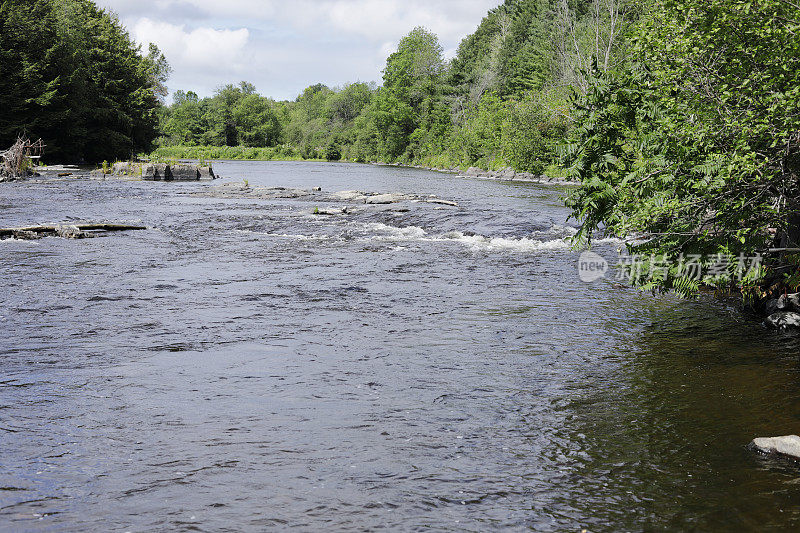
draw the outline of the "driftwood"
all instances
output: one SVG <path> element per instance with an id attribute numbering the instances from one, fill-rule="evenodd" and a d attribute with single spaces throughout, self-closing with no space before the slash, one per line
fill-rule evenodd
<path id="1" fill-rule="evenodd" d="M 127 224 L 105 223 L 80 223 L 78 224 L 46 225 L 40 225 L 11 228 L 0 228 L 0 238 L 7 238 L 14 237 L 24 239 L 36 239 L 48 235 L 53 235 L 68 238 L 84 238 L 94 236 L 94 234 L 87 232 L 108 231 L 141 230 L 148 229 L 144 226 Z"/>
<path id="2" fill-rule="evenodd" d="M 13 146 L 4 151 L 0 151 L 0 159 L 2 159 L 2 166 L 0 166 L 0 173 L 10 177 L 18 177 L 27 174 L 32 166 L 32 160 L 40 158 L 42 150 L 45 146 L 41 138 L 34 142 L 25 137 L 19 137 Z"/>

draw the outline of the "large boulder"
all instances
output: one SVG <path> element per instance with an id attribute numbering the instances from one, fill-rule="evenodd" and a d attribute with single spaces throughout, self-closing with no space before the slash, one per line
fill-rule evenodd
<path id="1" fill-rule="evenodd" d="M 203 166 L 199 167 L 198 166 L 199 180 L 212 180 L 216 179 L 211 166 Z"/>
<path id="2" fill-rule="evenodd" d="M 750 444 L 750 447 L 763 454 L 773 454 L 800 460 L 800 436 L 794 435 L 788 435 L 789 436 L 755 438 Z"/>
<path id="3" fill-rule="evenodd" d="M 800 311 L 800 293 L 794 293 L 792 294 L 786 294 L 782 295 L 777 299 L 776 306 L 777 310 L 785 310 Z"/>
<path id="4" fill-rule="evenodd" d="M 169 177 L 167 179 L 178 181 L 195 181 L 200 179 L 200 175 L 197 165 L 187 164 L 173 164 L 168 167 L 168 173 Z"/>
<path id="5" fill-rule="evenodd" d="M 484 172 L 480 168 L 474 167 L 469 167 L 466 172 L 465 174 L 466 176 L 475 177 L 481 176 Z"/>
<path id="6" fill-rule="evenodd" d="M 142 172 L 142 180 L 152 180 L 157 181 L 166 179 L 168 165 L 162 164 L 157 163 L 155 164 L 148 164 L 143 167 Z"/>
<path id="7" fill-rule="evenodd" d="M 511 167 L 505 167 L 496 172 L 496 177 L 503 180 L 514 180 L 516 173 Z"/>
<path id="8" fill-rule="evenodd" d="M 796 328 L 800 327 L 800 313 L 789 311 L 778 311 L 769 315 L 765 320 L 765 324 L 776 329 L 781 329 Z"/>

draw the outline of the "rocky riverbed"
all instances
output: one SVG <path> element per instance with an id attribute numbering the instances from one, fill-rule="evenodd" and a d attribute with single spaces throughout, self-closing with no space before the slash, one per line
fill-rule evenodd
<path id="1" fill-rule="evenodd" d="M 272 200 L 277 199 L 302 199 L 308 202 L 320 202 L 310 212 L 320 215 L 342 215 L 353 214 L 370 210 L 391 210 L 404 213 L 409 210 L 409 204 L 425 205 L 441 208 L 453 208 L 459 206 L 457 202 L 440 198 L 431 194 L 368 192 L 356 190 L 345 190 L 333 192 L 323 191 L 321 187 L 306 188 L 251 186 L 246 182 L 230 182 L 186 194 L 193 197 L 204 198 Z"/>

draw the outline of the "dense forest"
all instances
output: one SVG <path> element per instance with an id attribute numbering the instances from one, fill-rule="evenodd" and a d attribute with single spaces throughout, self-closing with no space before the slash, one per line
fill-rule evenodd
<path id="1" fill-rule="evenodd" d="M 21 135 L 42 138 L 46 145 L 46 156 L 50 161 L 94 163 L 105 159 L 128 158 L 137 153 L 152 149 L 154 140 L 158 137 L 158 110 L 167 94 L 164 85 L 170 70 L 163 55 L 153 45 L 144 56 L 114 15 L 102 10 L 89 0 L 4 0 L 0 5 L 0 94 L 3 100 L 0 115 L 0 146 L 8 147 Z"/>
<path id="2" fill-rule="evenodd" d="M 558 174 L 579 183 L 566 201 L 582 228 L 577 238 L 589 242 L 599 231 L 630 238 L 629 250 L 649 258 L 632 278 L 643 287 L 693 294 L 703 286 L 740 289 L 757 298 L 800 287 L 800 5 L 790 0 L 508 0 L 488 13 L 474 33 L 462 41 L 453 60 L 445 61 L 438 37 L 423 27 L 413 28 L 387 59 L 381 84 L 357 82 L 333 88 L 320 83 L 307 88 L 293 101 L 273 101 L 247 82 L 222 86 L 209 98 L 176 89 L 171 105 L 163 105 L 169 66 L 155 46 L 144 55 L 113 16 L 86 0 L 6 0 L 0 8 L 0 90 L 4 106 L 0 118 L 0 144 L 8 145 L 20 134 L 44 138 L 49 160 L 97 162 L 147 153 L 157 144 L 153 157 L 213 159 L 318 159 L 415 164 L 446 168 L 474 166 Z M 705 266 L 713 275 L 697 276 L 685 258 Z M 742 269 L 742 261 L 764 258 L 758 269 Z"/>

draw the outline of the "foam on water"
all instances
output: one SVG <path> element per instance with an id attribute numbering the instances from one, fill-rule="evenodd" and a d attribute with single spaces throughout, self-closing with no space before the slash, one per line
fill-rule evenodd
<path id="1" fill-rule="evenodd" d="M 396 227 L 382 223 L 368 223 L 363 227 L 368 231 L 378 232 L 382 234 L 377 237 L 382 238 L 386 238 L 386 237 L 404 240 L 420 240 L 428 235 L 425 230 L 417 226 Z"/>
<path id="2" fill-rule="evenodd" d="M 32 245 L 37 245 L 41 244 L 36 240 L 24 239 L 19 239 L 15 237 L 11 237 L 4 239 L 0 239 L 0 243 L 22 243 Z"/>
<path id="3" fill-rule="evenodd" d="M 486 251 L 502 251 L 525 252 L 533 252 L 545 250 L 570 250 L 570 244 L 564 240 L 560 239 L 548 240 L 539 240 L 526 237 L 512 238 L 514 237 L 488 237 L 481 235 L 466 235 L 460 232 L 450 232 L 442 236 L 442 240 L 450 240 L 459 242 L 475 250 Z"/>

